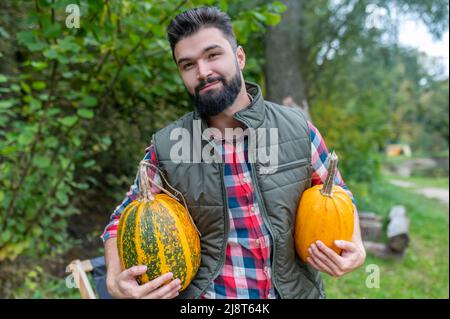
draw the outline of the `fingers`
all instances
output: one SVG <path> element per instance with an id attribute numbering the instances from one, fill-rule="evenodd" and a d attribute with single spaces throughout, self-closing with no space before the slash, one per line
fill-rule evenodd
<path id="1" fill-rule="evenodd" d="M 329 267 L 324 264 L 320 261 L 315 260 L 317 259 L 312 259 L 312 257 L 308 257 L 307 260 L 308 263 L 316 269 L 322 272 L 324 272 L 334 277 L 335 276 Z"/>
<path id="2" fill-rule="evenodd" d="M 358 251 L 358 247 L 355 243 L 346 241 L 339 240 L 335 241 L 336 247 L 343 249 L 343 253 L 341 257 L 333 250 L 328 247 L 318 240 L 316 244 L 312 244 L 308 250 L 311 257 L 307 261 L 315 268 L 321 271 L 325 272 L 334 277 L 339 277 L 355 269 L 359 266 L 360 263 L 359 259 L 364 260 L 364 257 L 358 258 L 361 255 Z"/>
<path id="3" fill-rule="evenodd" d="M 337 271 L 339 268 L 334 262 L 318 249 L 318 247 L 314 244 L 312 244 L 310 248 L 308 250 L 311 257 L 307 259 L 310 264 L 317 269 L 323 272 L 325 272 L 331 275 L 332 276 L 337 276 Z"/>
<path id="4" fill-rule="evenodd" d="M 141 266 L 134 266 L 127 269 L 123 271 L 120 275 L 122 277 L 126 280 L 130 279 L 134 279 L 136 277 L 145 273 L 147 269 L 148 268 L 144 265 L 139 265 Z"/>
<path id="5" fill-rule="evenodd" d="M 310 247 L 309 250 L 310 256 L 314 259 L 318 259 L 324 264 L 328 266 L 328 268 L 335 269 L 335 268 L 339 268 L 339 263 L 335 263 L 333 259 L 329 258 L 327 254 L 322 251 L 319 247 L 319 246 L 313 243 Z M 333 251 L 332 250 L 333 254 L 338 255 Z M 326 245 L 321 244 L 324 246 Z"/>
<path id="6" fill-rule="evenodd" d="M 173 274 L 171 272 L 164 274 L 138 287 L 141 296 L 143 296 L 147 295 L 155 290 L 161 286 L 166 282 L 167 282 L 173 278 Z"/>
<path id="7" fill-rule="evenodd" d="M 181 282 L 179 279 L 175 279 L 170 282 L 170 283 L 165 285 L 150 293 L 145 296 L 143 296 L 143 299 L 167 299 L 174 298 L 179 295 L 179 289 L 181 289 Z"/>
<path id="8" fill-rule="evenodd" d="M 316 243 L 318 249 L 330 259 L 338 266 L 341 266 L 343 262 L 343 258 L 337 254 L 334 250 L 325 245 L 324 243 L 319 240 Z"/>
<path id="9" fill-rule="evenodd" d="M 349 241 L 339 240 L 335 240 L 334 243 L 337 247 L 344 250 L 345 251 L 353 252 L 356 251 L 357 247 L 356 247 L 355 243 Z"/>

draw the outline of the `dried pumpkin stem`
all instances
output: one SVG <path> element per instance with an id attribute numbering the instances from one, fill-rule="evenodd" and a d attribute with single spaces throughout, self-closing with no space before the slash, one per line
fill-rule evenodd
<path id="1" fill-rule="evenodd" d="M 190 213 L 184 197 L 181 192 L 172 187 L 165 178 L 163 173 L 158 167 L 151 163 L 145 160 L 142 160 L 139 165 L 139 193 L 141 199 L 147 202 L 155 198 L 151 190 L 151 186 L 154 185 L 155 186 L 172 198 L 178 201 L 182 200 L 184 206 L 188 214 L 189 219 L 199 235 L 200 237 L 201 234 L 194 222 Z M 147 172 L 147 167 L 154 169 L 159 172 L 159 176 L 164 180 L 165 184 L 171 189 L 173 193 L 162 187 L 151 178 L 149 176 Z M 175 196 L 174 193 L 180 197 Z"/>
<path id="2" fill-rule="evenodd" d="M 150 177 L 148 175 L 147 170 L 147 166 L 145 165 L 145 161 L 141 161 L 139 165 L 139 174 L 138 178 L 139 188 L 139 193 L 140 199 L 144 201 L 145 202 L 151 201 L 155 198 L 151 191 Z"/>
<path id="3" fill-rule="evenodd" d="M 329 155 L 329 165 L 327 178 L 321 191 L 322 195 L 331 197 L 332 195 L 332 190 L 334 182 L 334 178 L 336 174 L 337 169 L 338 157 L 334 151 Z"/>

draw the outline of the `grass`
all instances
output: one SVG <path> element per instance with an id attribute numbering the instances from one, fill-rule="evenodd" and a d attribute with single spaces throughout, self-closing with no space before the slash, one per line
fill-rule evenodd
<path id="1" fill-rule="evenodd" d="M 384 260 L 368 254 L 365 265 L 351 273 L 339 278 L 333 278 L 327 275 L 323 275 L 326 291 L 328 298 L 352 298 L 356 299 L 369 298 L 426 298 L 449 298 L 449 207 L 440 202 L 421 196 L 408 189 L 403 189 L 384 182 L 372 187 L 372 195 L 368 195 L 367 185 L 350 185 L 358 201 L 359 210 L 375 212 L 387 218 L 391 206 L 400 204 L 405 206 L 410 220 L 410 245 L 407 249 L 404 258 L 400 260 Z M 376 265 L 380 271 L 379 288 L 370 288 L 366 287 L 366 281 L 371 273 L 369 265 Z M 438 185 L 448 187 L 448 178 L 436 181 L 420 178 L 421 183 L 432 186 Z M 414 179 L 403 179 L 412 182 L 418 182 Z"/>

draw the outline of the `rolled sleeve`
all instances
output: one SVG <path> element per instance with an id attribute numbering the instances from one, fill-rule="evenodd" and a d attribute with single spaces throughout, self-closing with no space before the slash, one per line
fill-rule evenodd
<path id="1" fill-rule="evenodd" d="M 318 129 L 310 122 L 308 122 L 311 138 L 311 163 L 313 168 L 312 179 L 312 186 L 324 183 L 326 179 L 328 174 L 328 170 L 326 164 L 328 157 L 328 151 L 325 142 L 320 133 Z M 356 202 L 352 193 L 345 183 L 338 168 L 336 174 L 334 178 L 334 184 L 339 186 L 343 188 L 347 193 L 350 197 L 354 205 L 356 206 Z"/>

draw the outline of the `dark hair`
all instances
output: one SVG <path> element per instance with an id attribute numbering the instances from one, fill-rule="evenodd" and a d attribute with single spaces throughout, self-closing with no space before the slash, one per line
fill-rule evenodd
<path id="1" fill-rule="evenodd" d="M 175 61 L 174 50 L 175 46 L 180 40 L 197 32 L 204 27 L 214 27 L 220 30 L 229 42 L 235 51 L 237 47 L 237 42 L 232 26 L 230 17 L 219 9 L 215 7 L 204 7 L 201 7 L 187 10 L 179 14 L 172 20 L 167 28 L 167 35 L 172 51 L 172 55 Z"/>

